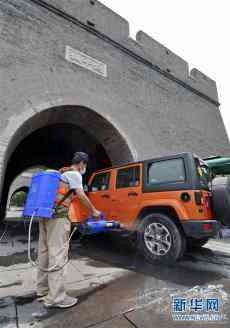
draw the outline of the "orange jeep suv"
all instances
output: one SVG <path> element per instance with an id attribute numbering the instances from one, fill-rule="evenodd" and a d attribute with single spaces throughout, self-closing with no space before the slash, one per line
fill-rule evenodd
<path id="1" fill-rule="evenodd" d="M 104 169 L 96 172 L 90 177 L 88 185 L 88 196 L 98 209 L 102 211 L 108 220 L 114 220 L 120 222 L 124 228 L 131 231 L 136 238 L 137 245 L 147 259 L 153 262 L 157 261 L 165 263 L 174 262 L 182 256 L 187 246 L 196 247 L 204 245 L 209 239 L 217 234 L 220 228 L 220 223 L 215 220 L 213 216 L 210 187 L 211 175 L 208 166 L 193 153 L 183 153 L 176 155 L 142 161 L 121 166 Z M 81 206 L 76 197 L 70 209 L 70 217 L 73 222 L 83 222 L 89 214 L 86 209 Z"/>

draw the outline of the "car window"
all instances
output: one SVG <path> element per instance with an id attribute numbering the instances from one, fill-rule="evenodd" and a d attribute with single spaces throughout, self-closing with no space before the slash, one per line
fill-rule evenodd
<path id="1" fill-rule="evenodd" d="M 148 165 L 147 178 L 148 184 L 168 183 L 177 182 L 181 182 L 185 181 L 185 171 L 184 162 L 182 158 L 178 159 L 174 159 L 155 162 Z"/>
<path id="2" fill-rule="evenodd" d="M 96 175 L 95 176 L 89 188 L 89 191 L 93 192 L 100 191 L 104 191 L 109 189 L 110 176 L 110 172 L 106 172 L 104 173 L 100 173 Z"/>
<path id="3" fill-rule="evenodd" d="M 197 171 L 198 178 L 202 187 L 207 188 L 209 188 L 209 186 L 211 183 L 211 172 L 209 168 L 203 161 L 198 158 L 195 158 L 195 162 Z"/>
<path id="4" fill-rule="evenodd" d="M 117 175 L 116 183 L 116 187 L 117 189 L 121 188 L 136 187 L 140 185 L 140 167 L 138 166 L 134 167 L 128 168 L 118 170 Z"/>

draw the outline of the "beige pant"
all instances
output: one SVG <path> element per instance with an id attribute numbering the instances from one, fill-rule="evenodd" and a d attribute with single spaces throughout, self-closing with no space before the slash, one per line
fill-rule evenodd
<path id="1" fill-rule="evenodd" d="M 39 222 L 39 234 L 38 257 L 38 266 L 46 269 L 55 266 L 57 263 L 60 267 L 68 260 L 68 254 L 69 242 L 68 242 L 71 226 L 70 222 L 67 218 L 61 217 L 63 218 L 45 219 L 41 219 Z M 47 298 L 47 302 L 53 304 L 62 302 L 66 298 L 65 285 L 65 267 L 57 271 L 48 273 L 43 271 L 38 268 L 37 281 L 37 294 L 48 294 Z"/>

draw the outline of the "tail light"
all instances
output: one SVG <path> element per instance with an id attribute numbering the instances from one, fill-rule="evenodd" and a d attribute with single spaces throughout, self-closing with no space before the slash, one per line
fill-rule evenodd
<path id="1" fill-rule="evenodd" d="M 213 225 L 209 223 L 205 223 L 203 224 L 202 225 L 203 231 L 210 232 L 213 230 Z"/>

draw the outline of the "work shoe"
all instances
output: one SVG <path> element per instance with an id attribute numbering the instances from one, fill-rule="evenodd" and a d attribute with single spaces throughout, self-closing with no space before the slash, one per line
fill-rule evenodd
<path id="1" fill-rule="evenodd" d="M 49 303 L 49 302 L 45 300 L 44 302 L 44 306 L 48 308 L 53 308 L 51 307 L 60 308 L 64 308 L 62 309 L 69 308 L 74 306 L 78 303 L 78 299 L 77 298 L 69 297 L 71 296 L 66 296 L 66 298 L 60 303 L 53 303 L 55 304 Z"/>

